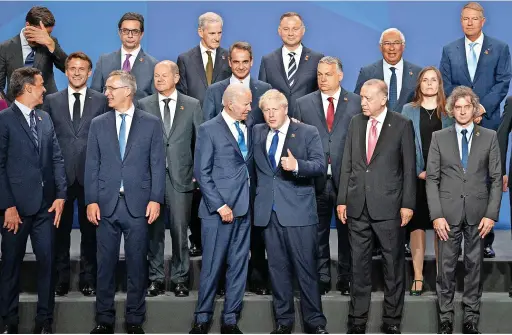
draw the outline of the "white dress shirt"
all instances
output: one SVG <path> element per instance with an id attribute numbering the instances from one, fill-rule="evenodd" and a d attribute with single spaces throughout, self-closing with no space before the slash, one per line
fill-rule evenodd
<path id="1" fill-rule="evenodd" d="M 285 70 L 285 73 L 288 74 L 289 64 L 290 60 L 290 56 L 288 54 L 293 51 L 291 51 L 284 46 L 282 48 L 282 57 Z M 295 52 L 294 59 L 298 70 L 299 63 L 300 61 L 303 48 L 302 44 L 300 44 L 298 48 L 292 52 Z"/>
<path id="2" fill-rule="evenodd" d="M 477 43 L 473 48 L 475 52 L 476 56 L 477 64 L 478 64 L 479 59 L 482 48 L 484 37 L 483 31 L 478 38 L 473 42 L 466 37 L 465 38 L 465 43 L 466 57 L 467 61 L 471 57 L 470 48 L 470 43 Z"/>
<path id="3" fill-rule="evenodd" d="M 327 119 L 327 114 L 329 103 L 328 99 L 330 96 L 325 94 L 321 92 L 321 96 L 325 118 Z M 332 95 L 333 99 L 334 111 L 335 114 L 339 100 L 339 98 L 341 91 L 341 87 L 339 87 L 337 91 Z M 331 165 L 329 162 L 327 169 L 327 175 L 332 175 Z"/>
<path id="4" fill-rule="evenodd" d="M 131 126 L 135 109 L 134 105 L 132 103 L 131 107 L 123 114 L 126 114 L 125 121 L 126 141 L 128 141 Z M 116 110 L 115 112 L 116 118 L 116 127 L 118 139 L 119 139 L 119 136 L 120 128 L 122 120 L 121 113 Z M 120 187 L 120 192 L 123 193 L 124 191 L 124 187 Z"/>
<path id="5" fill-rule="evenodd" d="M 160 112 L 162 119 L 163 122 L 165 122 L 165 118 L 164 113 L 165 102 L 162 100 L 170 98 L 169 104 L 170 114 L 170 120 L 171 122 L 169 126 L 169 129 L 171 129 L 175 115 L 177 99 L 177 90 L 173 90 L 175 91 L 169 96 L 168 97 L 158 93 L 158 97 Z"/>
<path id="6" fill-rule="evenodd" d="M 403 70 L 404 63 L 402 58 L 396 65 L 392 65 L 388 64 L 383 58 L 383 68 L 384 80 L 386 84 L 388 87 L 388 99 L 389 97 L 389 92 L 390 82 L 392 74 L 390 67 L 395 67 L 395 72 L 397 80 L 397 102 L 400 96 L 402 86 Z"/>
<path id="7" fill-rule="evenodd" d="M 79 99 L 80 101 L 80 117 L 82 117 L 83 113 L 84 106 L 87 87 L 84 86 L 81 90 L 77 91 L 76 91 L 68 85 L 68 97 L 69 111 L 71 118 L 72 121 L 73 119 L 73 110 L 74 104 L 76 99 L 75 98 L 74 93 L 79 93 L 80 95 Z"/>
<path id="8" fill-rule="evenodd" d="M 15 102 L 14 102 L 18 107 L 21 111 L 23 115 L 27 121 L 27 122 L 30 128 L 30 114 L 32 110 L 28 107 L 19 102 L 20 101 L 15 100 Z"/>
<path id="9" fill-rule="evenodd" d="M 385 107 L 384 111 L 377 117 L 376 118 L 370 117 L 367 122 L 367 124 L 365 142 L 366 153 L 368 153 L 368 142 L 369 134 L 372 124 L 372 119 L 378 120 L 377 121 L 377 126 L 376 124 L 377 130 L 377 139 L 379 138 L 387 112 L 387 108 Z"/>
<path id="10" fill-rule="evenodd" d="M 290 124 L 290 120 L 288 116 L 282 126 L 278 130 L 278 137 L 279 139 L 274 158 L 277 166 L 279 166 L 284 144 L 286 137 Z M 271 128 L 267 136 L 266 143 L 266 150 L 268 154 L 275 132 L 276 131 Z M 293 172 L 298 173 L 298 166 L 296 166 Z"/>
<path id="11" fill-rule="evenodd" d="M 201 41 L 199 45 L 200 47 L 201 55 L 203 63 L 205 70 L 206 72 L 206 67 L 208 60 L 208 56 L 206 52 L 207 50 L 211 51 L 212 62 L 212 66 L 214 69 L 215 63 L 216 53 L 216 49 L 211 49 L 204 47 Z"/>
<path id="12" fill-rule="evenodd" d="M 223 109 L 221 113 L 231 132 L 234 137 L 236 142 L 238 142 L 238 138 L 239 134 L 237 129 L 235 125 L 236 120 L 234 119 Z M 247 127 L 244 122 L 240 122 L 239 125 L 244 135 L 246 146 L 248 147 L 249 143 L 247 135 Z"/>
<path id="13" fill-rule="evenodd" d="M 230 78 L 230 84 L 236 83 L 240 83 L 247 88 L 251 89 L 250 88 L 250 74 L 245 78 L 242 80 L 239 79 L 234 76 L 234 74 L 232 74 L 232 76 Z"/>
<path id="14" fill-rule="evenodd" d="M 23 62 L 24 64 L 27 57 L 32 51 L 32 47 L 29 45 L 24 33 L 25 28 L 23 28 L 20 33 L 21 46 L 22 50 Z"/>
<path id="15" fill-rule="evenodd" d="M 130 52 L 126 51 L 122 45 L 121 50 L 121 70 L 127 54 L 131 54 L 131 55 L 130 59 L 129 57 L 130 69 L 133 69 L 134 63 L 137 58 L 141 48 L 140 44 L 136 49 Z"/>
<path id="16" fill-rule="evenodd" d="M 465 128 L 461 127 L 458 123 L 455 123 L 455 128 L 457 136 L 457 140 L 458 144 L 459 152 L 460 159 L 462 160 L 462 135 L 461 131 L 466 128 L 468 132 L 467 131 L 466 137 L 468 141 L 468 158 L 471 151 L 472 140 L 473 138 L 474 125 L 473 121 L 470 125 Z"/>

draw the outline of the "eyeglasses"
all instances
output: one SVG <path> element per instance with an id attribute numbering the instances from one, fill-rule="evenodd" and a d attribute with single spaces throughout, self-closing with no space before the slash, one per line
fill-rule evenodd
<path id="1" fill-rule="evenodd" d="M 137 29 L 131 29 L 123 28 L 118 30 L 124 35 L 129 35 L 130 33 L 134 36 L 139 36 L 141 34 L 141 30 Z"/>
<path id="2" fill-rule="evenodd" d="M 108 92 L 106 91 L 110 91 L 112 92 L 119 89 L 123 88 L 127 88 L 128 86 L 115 87 L 108 86 L 104 87 L 103 92 L 104 93 Z"/>
<path id="3" fill-rule="evenodd" d="M 405 43 L 401 41 L 397 41 L 391 42 L 387 41 L 382 43 L 381 44 L 381 45 L 388 48 L 392 46 L 395 47 L 399 47 L 399 46 L 404 44 Z"/>

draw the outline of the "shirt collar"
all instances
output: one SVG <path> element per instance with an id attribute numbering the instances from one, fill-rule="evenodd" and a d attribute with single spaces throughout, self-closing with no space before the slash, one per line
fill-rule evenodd
<path id="1" fill-rule="evenodd" d="M 201 53 L 201 54 L 205 54 L 206 52 L 206 51 L 210 50 L 212 53 L 212 58 L 215 55 L 216 51 L 216 49 L 210 49 L 205 47 L 202 43 L 201 41 L 199 44 L 199 45 Z"/>
<path id="2" fill-rule="evenodd" d="M 399 62 L 396 64 L 394 65 L 388 64 L 384 58 L 383 61 L 384 68 L 388 69 L 389 72 L 390 67 L 395 67 L 396 70 L 403 72 L 403 58 L 401 58 Z"/>
<path id="3" fill-rule="evenodd" d="M 455 123 L 455 128 L 457 133 L 461 133 L 462 129 L 467 129 L 469 135 L 470 134 L 473 132 L 474 128 L 474 123 L 472 122 L 468 127 L 464 128 L 461 126 L 456 122 Z"/>
<path id="4" fill-rule="evenodd" d="M 287 55 L 291 52 L 294 52 L 296 57 L 298 55 L 300 55 L 302 53 L 303 47 L 301 43 L 298 48 L 296 50 L 292 51 L 290 51 L 287 47 L 283 45 L 282 50 L 283 56 L 285 56 L 290 57 Z"/>
<path id="5" fill-rule="evenodd" d="M 87 88 L 85 85 L 82 89 L 81 89 L 78 91 L 76 91 L 68 85 L 68 96 L 74 98 L 74 93 L 80 93 L 81 96 L 85 96 Z"/>
<path id="6" fill-rule="evenodd" d="M 230 78 L 230 84 L 235 83 L 239 83 L 241 82 L 244 86 L 249 87 L 250 87 L 250 74 L 245 78 L 242 80 L 241 80 L 237 78 L 232 74 L 232 76 Z"/>
<path id="7" fill-rule="evenodd" d="M 281 134 L 286 135 L 288 131 L 290 125 L 290 121 L 289 117 L 286 117 L 286 119 L 282 126 L 278 129 L 277 129 Z M 272 129 L 269 130 L 272 132 L 274 132 L 274 130 Z"/>
<path id="8" fill-rule="evenodd" d="M 369 118 L 369 122 L 370 121 L 373 119 L 377 120 L 379 122 L 377 123 L 383 124 L 387 114 L 387 107 L 385 107 L 384 111 L 377 117 L 376 118 L 372 117 Z"/>
<path id="9" fill-rule="evenodd" d="M 29 119 L 31 112 L 33 110 L 23 104 L 17 100 L 15 100 L 15 103 L 27 119 L 28 117 Z"/>
<path id="10" fill-rule="evenodd" d="M 466 37 L 468 36 L 465 36 L 465 43 L 468 47 L 470 43 L 476 43 L 480 46 L 484 45 L 483 44 L 484 36 L 483 32 L 481 32 L 480 36 L 473 42 Z"/>
<path id="11" fill-rule="evenodd" d="M 230 126 L 234 125 L 234 123 L 238 120 L 233 119 L 225 110 L 224 108 L 221 113 L 223 118 L 224 118 L 225 122 Z M 241 120 L 240 122 L 242 122 Z"/>
<path id="12" fill-rule="evenodd" d="M 170 98 L 172 100 L 177 101 L 177 91 L 176 88 L 170 96 L 165 96 L 160 93 L 158 93 L 158 100 L 159 102 L 163 100 L 164 99 Z"/>
<path id="13" fill-rule="evenodd" d="M 141 49 L 141 45 L 139 45 L 138 48 L 130 52 L 127 52 L 122 45 L 121 50 L 121 56 L 122 62 L 124 62 L 128 53 L 132 55 L 131 56 L 129 59 L 130 61 L 136 59 Z"/>
<path id="14" fill-rule="evenodd" d="M 341 87 L 338 88 L 338 89 L 332 96 L 337 103 L 339 101 L 339 97 L 341 92 Z M 330 97 L 330 96 L 322 92 L 321 93 L 322 101 L 328 100 L 326 99 Z"/>
<path id="15" fill-rule="evenodd" d="M 135 107 L 132 102 L 130 108 L 123 114 L 125 114 L 130 117 L 133 118 L 134 113 L 135 109 Z M 116 111 L 116 116 L 120 116 L 122 114 L 116 110 L 115 113 Z"/>
<path id="16" fill-rule="evenodd" d="M 24 32 L 25 28 L 23 28 L 20 33 L 21 46 L 24 47 L 29 46 L 27 47 L 31 47 L 28 42 L 24 34 Z"/>

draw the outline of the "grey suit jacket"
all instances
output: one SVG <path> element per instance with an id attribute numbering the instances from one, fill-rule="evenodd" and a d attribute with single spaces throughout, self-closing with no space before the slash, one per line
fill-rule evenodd
<path id="1" fill-rule="evenodd" d="M 483 217 L 498 221 L 502 192 L 502 180 L 500 152 L 496 132 L 479 126 L 475 124 L 466 174 L 462 168 L 455 125 L 433 133 L 427 163 L 427 170 L 426 190 L 431 220 L 445 218 L 449 225 L 454 226 L 460 224 L 465 215 L 468 225 L 478 225 Z"/>
<path id="2" fill-rule="evenodd" d="M 154 68 L 158 61 L 153 57 L 146 53 L 141 49 L 137 57 L 131 70 L 131 74 L 136 78 L 137 90 L 135 95 L 134 102 L 152 94 L 156 93 L 153 80 L 154 72 Z M 109 54 L 105 54 L 101 55 L 96 65 L 92 79 L 91 88 L 99 92 L 103 92 L 104 87 L 109 75 L 112 71 L 122 69 L 121 51 L 120 49 Z"/>
<path id="3" fill-rule="evenodd" d="M 158 117 L 162 123 L 162 127 L 164 146 L 166 153 L 166 159 L 168 163 L 168 171 L 172 185 L 179 192 L 188 192 L 194 190 L 193 175 L 193 158 L 197 129 L 203 120 L 201 107 L 198 100 L 178 92 L 175 115 L 174 116 L 169 136 L 166 135 L 163 126 L 162 116 L 160 110 L 158 98 L 158 93 L 139 100 L 139 107 L 143 110 Z"/>

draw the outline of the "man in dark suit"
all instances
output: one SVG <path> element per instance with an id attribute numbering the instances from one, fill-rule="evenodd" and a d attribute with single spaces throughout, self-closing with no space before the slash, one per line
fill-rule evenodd
<path id="1" fill-rule="evenodd" d="M 297 99 L 318 89 L 316 77 L 316 70 L 318 61 L 324 56 L 302 45 L 302 41 L 305 31 L 305 26 L 301 16 L 295 12 L 286 12 L 281 17 L 278 32 L 283 42 L 283 46 L 267 55 L 263 56 L 260 66 L 258 79 L 268 83 L 274 88 L 282 92 L 286 96 L 288 103 L 288 116 L 296 118 L 294 110 L 296 98 Z"/>
<path id="2" fill-rule="evenodd" d="M 277 327 L 273 333 L 291 333 L 295 317 L 293 287 L 294 278 L 298 278 L 302 314 L 307 333 L 326 334 L 326 319 L 322 311 L 321 297 L 319 292 L 316 255 L 318 251 L 317 225 L 318 221 L 316 207 L 314 178 L 323 175 L 326 168 L 322 145 L 318 131 L 315 127 L 301 123 L 292 123 L 287 114 L 287 101 L 285 95 L 273 88 L 261 97 L 259 104 L 264 113 L 266 124 L 255 125 L 253 134 L 255 167 L 257 184 L 254 208 L 255 226 L 264 227 L 265 242 L 270 252 L 268 256 L 269 268 L 273 292 L 273 304 Z"/>
<path id="3" fill-rule="evenodd" d="M 445 46 L 443 51 L 440 65 L 446 96 L 449 96 L 454 88 L 460 85 L 470 87 L 477 95 L 486 112 L 481 122 L 482 127 L 497 130 L 500 124 L 500 105 L 507 94 L 512 76 L 511 58 L 508 45 L 501 41 L 483 34 L 482 30 L 485 20 L 483 7 L 475 2 L 470 2 L 463 7 L 461 15 L 461 24 L 465 36 Z M 494 230 L 485 239 L 484 257 L 489 258 L 496 257 L 492 246 L 494 239 Z"/>
<path id="4" fill-rule="evenodd" d="M 134 107 L 133 101 L 136 90 L 136 81 L 133 75 L 121 70 L 117 70 L 111 73 L 106 82 L 105 91 L 111 111 L 95 118 L 91 123 L 88 140 L 85 173 L 85 198 L 88 220 L 97 226 L 97 260 L 98 272 L 97 277 L 96 318 L 97 326 L 90 332 L 96 334 L 113 333 L 115 324 L 115 309 L 114 305 L 115 287 L 115 273 L 119 255 L 121 237 L 124 233 L 124 242 L 127 276 L 127 294 L 125 318 L 127 333 L 143 333 L 142 325 L 144 321 L 146 309 L 145 303 L 147 275 L 147 266 L 148 224 L 152 224 L 160 215 L 160 204 L 164 203 L 165 181 L 165 155 L 163 145 L 162 125 L 158 118 Z"/>
<path id="5" fill-rule="evenodd" d="M 482 293 L 482 279 L 484 238 L 491 230 L 498 219 L 502 194 L 502 177 L 499 145 L 496 132 L 474 124 L 473 118 L 478 115 L 479 103 L 477 95 L 468 87 L 456 87 L 447 100 L 447 113 L 456 119 L 455 125 L 433 133 L 428 158 L 426 188 L 428 204 L 435 231 L 439 237 L 436 287 L 439 305 L 440 333 L 449 334 L 453 332 L 455 280 L 455 273 L 462 240 L 464 238 L 464 262 L 465 266 L 464 291 L 462 302 L 464 309 L 463 334 L 479 334 L 478 325 L 480 314 L 480 301 Z"/>
<path id="6" fill-rule="evenodd" d="M 34 333 L 52 333 L 54 298 L 52 279 L 54 235 L 54 226 L 58 228 L 66 196 L 66 176 L 63 158 L 51 119 L 47 113 L 34 108 L 43 103 L 44 83 L 41 71 L 34 68 L 21 68 L 13 71 L 9 85 L 10 91 L 15 99 L 11 107 L 0 113 L 0 191 L 0 211 L 3 220 L 1 248 L 2 252 L 2 261 L 0 269 L 0 310 L 3 321 L 2 333 L 17 333 L 19 320 L 18 312 L 20 285 L 20 270 L 24 255 L 28 236 L 30 235 L 35 256 L 38 263 L 37 281 L 38 285 L 38 299 Z"/>
<path id="7" fill-rule="evenodd" d="M 87 140 L 90 124 L 93 118 L 106 112 L 108 108 L 105 96 L 86 87 L 87 79 L 92 75 L 92 63 L 89 57 L 80 51 L 69 55 L 66 61 L 66 75 L 68 79 L 68 88 L 56 93 L 48 95 L 45 99 L 43 108 L 50 116 L 54 124 L 55 130 L 64 158 L 68 188 L 66 201 L 60 227 L 56 231 L 55 257 L 56 279 L 56 295 L 62 296 L 69 292 L 70 280 L 70 235 L 73 224 L 75 199 L 77 200 L 78 210 L 78 219 L 81 233 L 80 254 L 80 279 L 79 286 L 82 293 L 87 296 L 95 294 L 96 272 L 96 229 L 87 219 L 84 197 L 84 176 Z"/>
<path id="8" fill-rule="evenodd" d="M 96 65 L 91 84 L 91 88 L 99 92 L 104 92 L 106 81 L 112 71 L 120 69 L 130 73 L 136 78 L 137 90 L 135 94 L 135 101 L 156 93 L 153 81 L 153 71 L 157 61 L 156 59 L 142 50 L 140 43 L 144 35 L 144 17 L 139 13 L 128 12 L 123 15 L 118 24 L 118 33 L 122 44 L 121 49 L 111 53 L 101 55 Z"/>
<path id="9" fill-rule="evenodd" d="M 239 82 L 228 86 L 223 95 L 224 110 L 213 119 L 205 122 L 199 127 L 195 150 L 194 173 L 203 194 L 199 210 L 199 216 L 202 220 L 201 229 L 203 240 L 203 251 L 200 284 L 193 328 L 189 332 L 195 334 L 208 333 L 214 309 L 214 300 L 219 278 L 223 264 L 227 262 L 226 281 L 226 294 L 221 324 L 221 333 L 241 334 L 237 324 L 242 308 L 247 278 L 251 226 L 250 185 L 255 180 L 250 180 L 253 174 L 252 125 L 248 116 L 251 109 L 251 91 Z"/>
<path id="10" fill-rule="evenodd" d="M 314 126 L 318 129 L 323 146 L 326 170 L 322 176 L 316 179 L 317 191 L 317 207 L 319 220 L 318 229 L 318 243 L 319 247 L 318 262 L 318 271 L 321 293 L 324 294 L 330 290 L 331 275 L 330 270 L 330 249 L 329 242 L 330 228 L 333 210 L 336 206 L 341 164 L 347 131 L 352 117 L 361 112 L 361 98 L 357 95 L 347 91 L 339 85 L 343 78 L 342 63 L 338 58 L 327 56 L 321 59 L 318 65 L 317 74 L 319 90 L 298 99 L 295 111 L 300 121 Z M 336 287 L 344 295 L 349 295 L 351 270 L 350 261 L 350 249 L 347 226 L 341 224 L 340 220 L 336 218 L 336 225 L 338 234 L 338 270 Z"/>
<path id="11" fill-rule="evenodd" d="M 352 280 L 348 327 L 350 333 L 365 333 L 372 288 L 371 276 L 372 246 L 375 236 L 381 243 L 385 285 L 382 332 L 387 333 L 399 333 L 405 293 L 405 282 L 404 227 L 411 219 L 415 205 L 416 180 L 414 136 L 412 122 L 400 114 L 387 109 L 387 85 L 383 80 L 370 79 L 361 88 L 361 105 L 363 114 L 359 114 L 353 117 L 348 130 L 342 162 L 338 192 L 337 213 L 343 224 L 348 224 L 352 261 Z"/>
<path id="12" fill-rule="evenodd" d="M 46 94 L 58 92 L 55 82 L 53 69 L 54 65 L 60 70 L 64 72 L 65 68 L 66 53 L 62 50 L 56 38 L 52 37 L 51 34 L 55 25 L 55 19 L 52 13 L 45 7 L 35 6 L 30 9 L 26 16 L 25 22 L 25 27 L 21 30 L 20 34 L 0 44 L 0 91 L 4 91 L 8 86 L 7 95 L 8 100 L 12 102 L 16 97 L 9 91 L 10 83 L 10 78 L 14 70 L 23 67 L 34 67 L 40 70 L 43 77 Z"/>
<path id="13" fill-rule="evenodd" d="M 175 295 L 179 297 L 189 296 L 188 284 L 189 278 L 189 253 L 187 231 L 191 215 L 192 193 L 194 189 L 193 172 L 193 152 L 197 129 L 202 122 L 202 111 L 198 100 L 187 96 L 177 91 L 176 86 L 180 79 L 178 66 L 174 62 L 166 60 L 159 63 L 155 66 L 154 75 L 155 86 L 158 93 L 140 100 L 139 104 L 142 109 L 160 119 L 163 127 L 163 141 L 166 153 L 166 182 L 165 187 L 166 193 L 163 208 L 170 220 L 170 231 L 172 243 L 172 256 L 170 273 Z M 155 296 L 161 294 L 165 291 L 164 253 L 165 235 L 165 215 L 161 215 L 150 227 L 150 237 L 148 258 L 149 262 L 149 276 L 150 284 L 148 290 L 148 296 Z"/>

